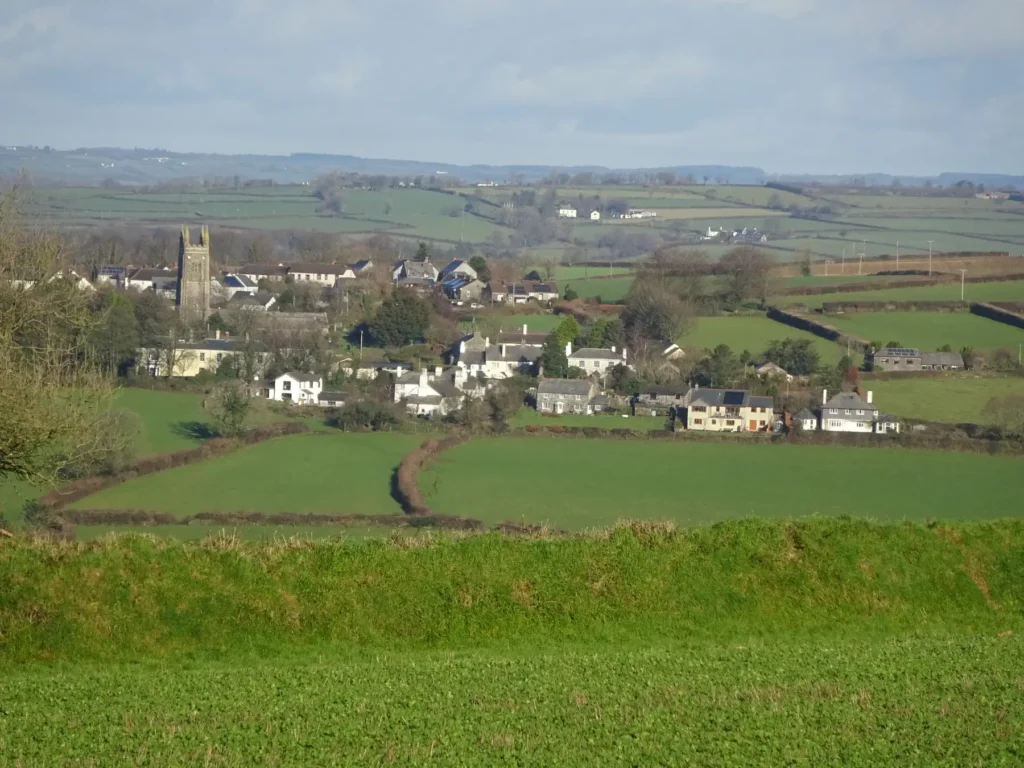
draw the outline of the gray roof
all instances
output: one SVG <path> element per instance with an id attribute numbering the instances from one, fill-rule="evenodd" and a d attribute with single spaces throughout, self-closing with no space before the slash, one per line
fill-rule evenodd
<path id="1" fill-rule="evenodd" d="M 254 264 L 243 265 L 235 271 L 238 274 L 272 275 L 285 276 L 289 269 L 289 265 L 279 264 Z"/>
<path id="2" fill-rule="evenodd" d="M 291 371 L 287 371 L 281 376 L 287 375 L 294 379 L 303 383 L 311 383 L 319 381 L 320 377 L 310 374 Z"/>
<path id="3" fill-rule="evenodd" d="M 701 389 L 694 389 L 690 394 L 689 402 L 690 406 L 698 403 L 713 407 L 774 407 L 774 402 L 771 397 L 752 396 L 748 390 Z"/>
<path id="4" fill-rule="evenodd" d="M 912 348 L 895 348 L 887 347 L 876 351 L 873 354 L 877 356 L 892 357 L 920 357 L 921 355 L 919 350 Z"/>
<path id="5" fill-rule="evenodd" d="M 520 330 L 506 331 L 499 332 L 497 339 L 498 343 L 517 344 L 531 346 L 543 346 L 549 334 L 542 332 L 530 332 L 524 333 Z"/>
<path id="6" fill-rule="evenodd" d="M 269 306 L 275 299 L 272 293 L 264 292 L 258 292 L 255 294 L 251 294 L 244 292 L 237 292 L 230 298 L 229 303 L 238 304 L 248 304 L 264 306 Z"/>
<path id="7" fill-rule="evenodd" d="M 587 380 L 552 379 L 543 379 L 538 386 L 538 394 L 570 395 L 581 396 L 589 396 L 592 390 L 594 384 Z"/>
<path id="8" fill-rule="evenodd" d="M 240 340 L 231 338 L 223 338 L 221 339 L 206 339 L 201 341 L 191 342 L 181 342 L 177 345 L 180 349 L 203 350 L 226 351 L 234 351 L 237 347 Z"/>
<path id="9" fill-rule="evenodd" d="M 964 367 L 964 361 L 961 354 L 954 352 L 926 352 L 921 355 L 923 364 L 928 365 L 941 365 L 951 367 Z"/>
<path id="10" fill-rule="evenodd" d="M 404 260 L 396 263 L 396 268 L 402 268 L 405 279 L 414 279 L 418 278 L 434 280 L 437 274 L 436 268 L 428 261 L 422 262 L 418 262 L 410 260 Z"/>
<path id="11" fill-rule="evenodd" d="M 621 361 L 622 357 L 621 353 L 610 349 L 598 348 L 581 348 L 573 352 L 569 355 L 569 359 L 593 359 L 616 360 Z"/>
<path id="12" fill-rule="evenodd" d="M 491 345 L 481 352 L 468 351 L 459 355 L 459 362 L 465 365 L 483 365 L 486 361 L 497 362 L 523 362 L 532 363 L 537 361 L 543 354 L 542 348 L 528 345 L 505 345 L 504 354 L 502 354 L 501 345 Z"/>
<path id="13" fill-rule="evenodd" d="M 372 261 L 366 259 L 362 259 L 355 262 L 352 266 L 354 271 L 359 272 L 364 270 L 372 265 Z"/>
<path id="14" fill-rule="evenodd" d="M 804 408 L 795 414 L 795 418 L 802 421 L 816 418 L 815 414 L 808 408 Z"/>
<path id="15" fill-rule="evenodd" d="M 177 279 L 178 273 L 177 269 L 142 268 L 136 270 L 128 275 L 128 280 L 151 280 L 155 278 L 173 279 Z"/>
<path id="16" fill-rule="evenodd" d="M 443 398 L 439 396 L 411 396 L 404 399 L 408 404 L 421 405 L 441 405 Z"/>
<path id="17" fill-rule="evenodd" d="M 898 423 L 898 420 L 894 417 L 890 415 L 883 414 L 879 414 L 876 421 L 880 423 Z"/>
<path id="18" fill-rule="evenodd" d="M 656 385 L 648 387 L 638 393 L 639 396 L 645 395 L 653 397 L 685 397 L 690 391 L 690 387 L 686 385 L 681 384 L 679 385 Z"/>
<path id="19" fill-rule="evenodd" d="M 344 401 L 347 396 L 345 392 L 330 392 L 322 391 L 318 396 L 318 401 L 323 402 Z"/>
<path id="20" fill-rule="evenodd" d="M 868 410 L 873 412 L 879 410 L 873 405 L 868 403 L 855 393 L 851 392 L 841 392 L 829 400 L 823 407 L 827 409 L 848 410 Z"/>

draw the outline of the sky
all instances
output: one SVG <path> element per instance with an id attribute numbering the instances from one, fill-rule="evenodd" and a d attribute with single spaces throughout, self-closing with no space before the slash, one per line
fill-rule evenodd
<path id="1" fill-rule="evenodd" d="M 149 147 L 191 152 L 280 154 L 314 152 L 456 163 L 582 165 L 630 168 L 701 164 L 753 165 L 774 173 L 871 173 L 929 175 L 948 170 L 1024 174 L 1024 0 L 515 0 L 0 0 L 0 143 L 48 145 L 64 149 L 85 146 Z"/>

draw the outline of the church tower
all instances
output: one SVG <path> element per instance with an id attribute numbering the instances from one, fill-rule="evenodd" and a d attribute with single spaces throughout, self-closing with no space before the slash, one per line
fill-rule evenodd
<path id="1" fill-rule="evenodd" d="M 181 231 L 178 264 L 178 277 L 176 295 L 176 305 L 181 321 L 188 324 L 205 320 L 209 316 L 210 302 L 210 237 L 208 227 L 204 225 L 201 229 L 199 243 L 192 245 L 188 226 L 183 227 Z"/>

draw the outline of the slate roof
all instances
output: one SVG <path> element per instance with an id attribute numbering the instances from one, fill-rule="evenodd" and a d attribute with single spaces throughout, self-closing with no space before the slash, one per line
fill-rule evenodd
<path id="1" fill-rule="evenodd" d="M 320 381 L 320 377 L 310 374 L 291 371 L 286 371 L 282 376 L 288 376 L 302 383 L 314 383 Z"/>
<path id="2" fill-rule="evenodd" d="M 221 277 L 221 282 L 226 286 L 236 288 L 249 289 L 257 287 L 257 283 L 250 278 L 239 274 L 229 274 Z"/>
<path id="3" fill-rule="evenodd" d="M 366 259 L 362 259 L 355 262 L 352 266 L 353 270 L 358 273 L 363 271 L 368 268 L 372 266 L 372 261 Z"/>
<path id="4" fill-rule="evenodd" d="M 539 382 L 538 389 L 538 395 L 544 394 L 559 395 L 589 396 L 592 390 L 594 384 L 587 380 L 551 379 L 545 379 Z"/>
<path id="5" fill-rule="evenodd" d="M 411 396 L 406 398 L 405 399 L 406 403 L 414 405 L 441 405 L 443 398 L 439 396 Z"/>
<path id="6" fill-rule="evenodd" d="M 290 273 L 298 272 L 314 274 L 337 275 L 344 274 L 352 269 L 348 264 L 304 263 L 294 263 L 287 266 Z"/>
<path id="7" fill-rule="evenodd" d="M 622 361 L 622 354 L 609 349 L 597 348 L 582 348 L 572 352 L 569 356 L 569 360 L 576 359 L 594 359 L 613 360 Z"/>
<path id="8" fill-rule="evenodd" d="M 177 279 L 178 273 L 177 269 L 167 269 L 143 268 L 134 271 L 128 277 L 129 280 L 151 280 L 154 278 Z"/>
<path id="9" fill-rule="evenodd" d="M 872 404 L 869 404 L 858 395 L 852 392 L 840 392 L 823 405 L 823 409 L 850 410 L 862 410 L 875 412 L 879 409 Z M 836 417 L 832 414 L 829 414 L 829 418 Z"/>
<path id="10" fill-rule="evenodd" d="M 920 357 L 922 353 L 918 350 L 913 348 L 892 348 L 888 347 L 876 351 L 872 354 L 876 356 L 889 357 L 900 357 L 904 358 L 913 357 Z"/>
<path id="11" fill-rule="evenodd" d="M 773 398 L 762 396 L 753 396 L 748 390 L 703 389 L 692 390 L 689 400 L 689 405 L 699 404 L 711 407 L 740 407 L 763 408 L 774 408 Z"/>
<path id="12" fill-rule="evenodd" d="M 647 395 L 653 397 L 684 397 L 689 393 L 691 388 L 686 385 L 655 385 L 646 388 L 638 393 L 638 395 Z"/>
<path id="13" fill-rule="evenodd" d="M 964 367 L 964 361 L 961 354 L 954 352 L 928 352 L 922 354 L 922 365 L 939 365 L 949 367 Z"/>
<path id="14" fill-rule="evenodd" d="M 244 292 L 237 292 L 229 300 L 229 304 L 238 305 L 246 304 L 247 305 L 257 305 L 265 307 L 269 306 L 275 299 L 274 295 L 267 292 L 258 292 L 255 294 L 251 294 Z"/>
<path id="15" fill-rule="evenodd" d="M 231 338 L 226 338 L 218 339 L 212 338 L 199 341 L 178 342 L 178 348 L 192 350 L 235 351 L 239 343 L 239 339 Z"/>
<path id="16" fill-rule="evenodd" d="M 318 402 L 344 402 L 347 396 L 346 393 L 340 392 L 330 392 L 322 391 L 318 396 Z"/>
<path id="17" fill-rule="evenodd" d="M 802 421 L 816 419 L 815 415 L 809 408 L 804 408 L 795 414 L 795 419 Z"/>
<path id="18" fill-rule="evenodd" d="M 543 346 L 549 334 L 541 332 L 530 332 L 524 333 L 520 330 L 516 331 L 500 332 L 497 337 L 497 342 L 499 343 L 524 345 L 529 346 Z"/>
<path id="19" fill-rule="evenodd" d="M 255 263 L 246 265 L 237 269 L 235 273 L 246 274 L 252 274 L 283 277 L 287 275 L 289 269 L 289 265 L 279 264 L 257 264 Z"/>
<path id="20" fill-rule="evenodd" d="M 448 276 L 463 267 L 465 267 L 468 271 L 468 275 L 473 279 L 475 279 L 477 275 L 476 271 L 466 261 L 457 259 L 452 261 L 441 270 L 439 274 L 442 276 Z M 466 275 L 466 272 L 460 273 Z"/>

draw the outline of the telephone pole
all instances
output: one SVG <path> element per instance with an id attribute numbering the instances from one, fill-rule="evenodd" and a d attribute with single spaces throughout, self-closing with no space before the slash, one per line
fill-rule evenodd
<path id="1" fill-rule="evenodd" d="M 964 300 L 964 289 L 965 277 L 966 269 L 960 269 L 961 275 L 961 302 L 965 301 Z"/>
<path id="2" fill-rule="evenodd" d="M 932 258 L 933 240 L 928 240 L 929 246 L 929 273 L 928 271 L 929 276 L 932 275 Z"/>
<path id="3" fill-rule="evenodd" d="M 842 251 L 841 262 L 841 274 L 845 274 L 845 247 Z"/>
<path id="4" fill-rule="evenodd" d="M 899 242 L 897 239 L 896 244 L 896 270 L 898 273 L 899 269 Z"/>

